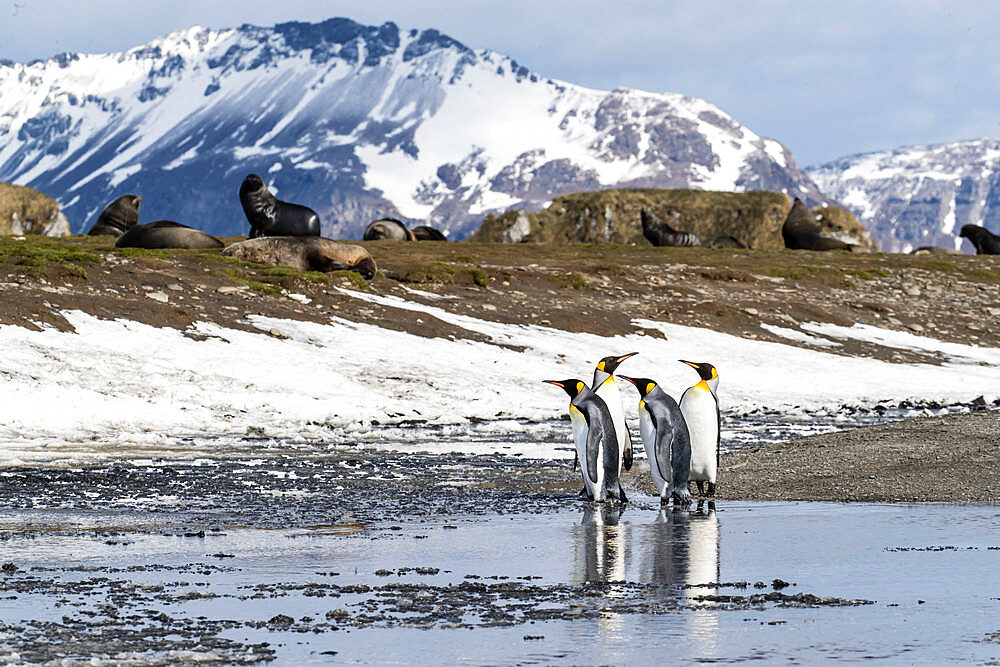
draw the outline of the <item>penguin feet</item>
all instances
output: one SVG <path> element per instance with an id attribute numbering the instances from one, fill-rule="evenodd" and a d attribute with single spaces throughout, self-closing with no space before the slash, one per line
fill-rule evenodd
<path id="1" fill-rule="evenodd" d="M 628 503 L 628 500 L 625 494 L 623 487 L 619 484 L 619 498 L 620 502 L 624 503 Z"/>
<path id="2" fill-rule="evenodd" d="M 698 495 L 701 496 L 705 496 L 705 492 L 704 481 L 702 480 L 698 480 L 697 479 L 696 484 L 698 491 Z"/>
<path id="3" fill-rule="evenodd" d="M 586 487 L 583 487 L 580 491 L 578 495 L 581 497 L 589 499 L 589 495 Z"/>
<path id="4" fill-rule="evenodd" d="M 675 506 L 679 506 L 686 507 L 690 505 L 693 500 L 689 491 L 686 487 L 682 488 L 679 487 L 674 489 L 671 495 Z"/>
<path id="5" fill-rule="evenodd" d="M 707 496 L 710 497 L 714 497 L 716 492 L 716 484 L 712 482 L 708 482 L 708 487 Z"/>

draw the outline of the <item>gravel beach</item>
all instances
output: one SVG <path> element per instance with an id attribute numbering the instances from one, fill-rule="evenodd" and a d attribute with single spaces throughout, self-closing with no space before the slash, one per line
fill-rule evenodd
<path id="1" fill-rule="evenodd" d="M 962 502 L 1000 501 L 1000 411 L 981 411 L 971 413 L 913 419 L 802 438 L 782 443 L 728 453 L 722 456 L 719 486 L 719 498 L 753 500 L 786 500 L 884 502 Z"/>

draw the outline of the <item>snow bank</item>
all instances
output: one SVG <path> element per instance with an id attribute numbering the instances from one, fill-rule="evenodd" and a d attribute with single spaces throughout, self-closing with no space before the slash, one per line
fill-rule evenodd
<path id="1" fill-rule="evenodd" d="M 277 327 L 289 340 L 200 322 L 190 330 L 200 341 L 178 330 L 157 328 L 125 320 L 108 321 L 77 311 L 63 312 L 75 333 L 0 325 L 0 343 L 5 353 L 0 375 L 0 464 L 59 459 L 80 461 L 124 453 L 131 458 L 181 455 L 196 458 L 225 440 L 251 450 L 263 440 L 372 442 L 395 430 L 383 426 L 414 419 L 447 433 L 446 442 L 473 442 L 490 434 L 517 433 L 522 451 L 539 454 L 530 444 L 539 436 L 532 423 L 561 418 L 566 409 L 566 395 L 541 380 L 579 377 L 589 383 L 594 363 L 605 355 L 640 352 L 621 367 L 623 374 L 654 378 L 676 397 L 698 377 L 677 359 L 713 362 L 721 373 L 720 401 L 724 410 L 749 411 L 760 408 L 800 412 L 911 399 L 965 403 L 982 394 L 992 401 L 1000 388 L 1000 350 L 953 344 L 869 327 L 833 328 L 827 325 L 807 327 L 812 333 L 838 338 L 866 338 L 908 349 L 938 350 L 948 356 L 943 365 L 892 364 L 659 322 L 637 321 L 639 326 L 660 331 L 667 339 L 646 335 L 605 337 L 548 328 L 491 322 L 396 298 L 347 292 L 352 296 L 428 314 L 488 337 L 489 342 L 423 337 L 339 319 L 323 324 L 251 316 L 248 321 L 265 332 Z M 627 414 L 634 414 L 635 392 L 624 389 Z M 422 448 L 449 447 L 430 436 Z"/>

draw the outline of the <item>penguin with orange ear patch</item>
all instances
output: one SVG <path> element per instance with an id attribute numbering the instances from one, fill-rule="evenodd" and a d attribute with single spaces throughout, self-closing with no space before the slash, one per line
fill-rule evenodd
<path id="1" fill-rule="evenodd" d="M 617 440 L 611 415 L 604 401 L 586 386 L 583 381 L 576 379 L 557 381 L 543 381 L 564 389 L 571 399 L 569 407 L 577 456 L 582 471 L 588 499 L 603 503 L 609 499 L 625 501 L 621 492 L 618 474 L 619 457 Z"/>
<path id="2" fill-rule="evenodd" d="M 708 363 L 697 363 L 679 360 L 697 370 L 702 380 L 686 390 L 681 397 L 680 409 L 687 423 L 691 440 L 691 460 L 690 479 L 696 482 L 700 495 L 714 496 L 718 469 L 721 437 L 721 417 L 716 392 L 719 380 L 718 374 L 714 366 Z M 706 481 L 708 486 L 707 495 L 704 486 Z"/>
<path id="3" fill-rule="evenodd" d="M 691 463 L 691 441 L 686 421 L 676 401 L 651 379 L 618 376 L 636 386 L 641 396 L 638 406 L 640 421 L 640 432 L 654 482 L 659 493 L 661 505 L 668 505 L 673 498 L 675 506 L 688 506 L 692 500 L 688 487 Z"/>
<path id="4" fill-rule="evenodd" d="M 627 471 L 631 469 L 633 461 L 633 447 L 630 433 L 626 424 L 621 395 L 614 374 L 621 363 L 639 353 L 629 353 L 621 356 L 608 356 L 599 361 L 595 369 L 592 387 L 595 394 L 604 400 L 611 414 L 619 450 L 619 458 L 618 473 L 620 478 L 623 467 Z M 625 500 L 624 494 L 621 490 L 621 500 Z"/>

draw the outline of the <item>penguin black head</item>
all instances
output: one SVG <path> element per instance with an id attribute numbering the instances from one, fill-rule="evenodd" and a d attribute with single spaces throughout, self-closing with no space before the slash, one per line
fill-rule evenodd
<path id="1" fill-rule="evenodd" d="M 584 382 L 578 379 L 569 379 L 560 381 L 550 380 L 545 380 L 543 382 L 555 385 L 564 389 L 571 399 L 575 398 L 583 389 L 586 386 Z"/>
<path id="2" fill-rule="evenodd" d="M 658 385 L 653 380 L 646 378 L 636 378 L 620 375 L 618 377 L 632 383 L 638 390 L 643 398 Z"/>
<path id="3" fill-rule="evenodd" d="M 631 353 L 621 356 L 607 356 L 597 363 L 597 369 L 608 374 L 613 374 L 619 365 L 630 357 L 638 354 L 637 352 L 635 353 Z"/>
<path id="4" fill-rule="evenodd" d="M 714 366 L 709 363 L 697 363 L 683 360 L 679 360 L 680 362 L 690 366 L 696 370 L 697 370 L 702 380 L 710 381 L 718 378 L 718 374 Z"/>

